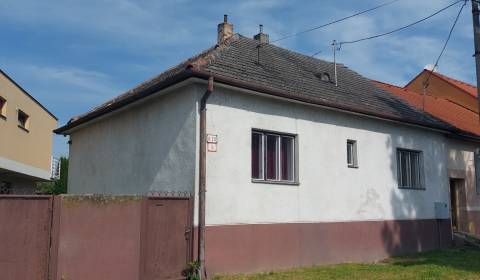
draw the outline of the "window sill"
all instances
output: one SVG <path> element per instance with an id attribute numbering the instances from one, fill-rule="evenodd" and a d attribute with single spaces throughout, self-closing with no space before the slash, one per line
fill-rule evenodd
<path id="1" fill-rule="evenodd" d="M 409 190 L 413 190 L 424 191 L 427 189 L 424 187 L 406 187 L 398 186 L 399 189 Z"/>
<path id="2" fill-rule="evenodd" d="M 7 117 L 5 115 L 1 114 L 0 115 L 0 119 L 7 120 Z"/>
<path id="3" fill-rule="evenodd" d="M 267 180 L 251 179 L 252 183 L 258 183 L 269 184 L 280 185 L 284 185 L 299 186 L 300 184 L 299 182 L 281 181 Z"/>
<path id="4" fill-rule="evenodd" d="M 30 131 L 28 129 L 23 126 L 19 125 L 18 126 L 18 127 L 28 133 Z"/>

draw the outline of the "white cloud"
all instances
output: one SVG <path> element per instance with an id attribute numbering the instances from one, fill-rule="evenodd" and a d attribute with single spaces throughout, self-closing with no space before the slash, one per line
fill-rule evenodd
<path id="1" fill-rule="evenodd" d="M 24 81 L 22 84 L 29 88 L 35 88 L 36 93 L 42 95 L 39 97 L 50 103 L 52 99 L 58 102 L 74 102 L 78 104 L 84 103 L 90 105 L 95 102 L 102 102 L 118 93 L 118 86 L 116 86 L 113 78 L 107 74 L 96 71 L 72 67 L 66 67 L 46 65 L 22 64 L 14 64 L 7 67 L 14 75 L 16 79 Z"/>
<path id="2" fill-rule="evenodd" d="M 24 65 L 22 71 L 30 75 L 32 79 L 35 79 L 39 81 L 48 81 L 48 83 L 60 83 L 71 86 L 73 88 L 79 88 L 93 93 L 108 94 L 112 92 L 112 79 L 109 75 L 95 71 L 69 67 L 63 68 L 48 66 Z"/>

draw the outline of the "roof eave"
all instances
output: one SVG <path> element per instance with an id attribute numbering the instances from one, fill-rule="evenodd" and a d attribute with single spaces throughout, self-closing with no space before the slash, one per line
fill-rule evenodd
<path id="1" fill-rule="evenodd" d="M 460 132 L 456 133 L 453 133 L 449 134 L 449 137 L 456 139 L 473 142 L 480 143 L 480 136 L 476 135 L 466 132 Z"/>
<path id="2" fill-rule="evenodd" d="M 122 107 L 151 95 L 161 90 L 178 83 L 192 76 L 192 72 L 189 67 L 159 83 L 125 99 L 119 101 L 103 108 L 94 111 L 76 120 L 72 121 L 61 127 L 54 130 L 56 134 L 68 135 L 70 130 L 76 127 L 92 120 L 96 118 L 114 111 Z"/>
<path id="3" fill-rule="evenodd" d="M 435 126 L 424 122 L 411 120 L 406 120 L 402 118 L 375 112 L 368 111 L 332 103 L 312 99 L 307 96 L 301 95 L 293 96 L 284 92 L 251 83 L 244 82 L 231 78 L 212 73 L 193 67 L 188 67 L 175 75 L 145 90 L 104 108 L 99 109 L 53 131 L 57 134 L 67 135 L 71 129 L 106 114 L 114 111 L 122 107 L 153 94 L 159 91 L 191 77 L 195 77 L 203 79 L 207 79 L 214 76 L 215 81 L 236 87 L 259 92 L 270 95 L 297 101 L 336 109 L 365 115 L 369 115 L 377 118 L 395 121 L 415 125 L 446 132 L 456 132 L 439 126 Z"/>

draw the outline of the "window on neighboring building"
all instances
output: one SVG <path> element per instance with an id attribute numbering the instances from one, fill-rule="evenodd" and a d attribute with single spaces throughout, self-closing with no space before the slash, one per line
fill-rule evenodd
<path id="1" fill-rule="evenodd" d="M 422 180 L 423 174 L 423 166 L 422 153 L 419 151 L 410 150 L 402 149 L 397 149 L 397 174 L 398 186 L 403 188 L 422 189 L 423 187 Z"/>
<path id="2" fill-rule="evenodd" d="M 480 148 L 478 148 L 475 150 L 474 157 L 475 173 L 476 181 L 476 188 L 477 194 L 480 194 Z"/>
<path id="3" fill-rule="evenodd" d="M 18 124 L 20 127 L 28 130 L 29 122 L 29 115 L 24 112 L 23 111 L 19 109 L 18 112 Z"/>
<path id="4" fill-rule="evenodd" d="M 11 183 L 7 182 L 0 182 L 0 194 L 10 194 L 11 192 Z"/>
<path id="5" fill-rule="evenodd" d="M 253 131 L 252 134 L 251 166 L 252 170 L 252 179 L 257 180 L 287 182 L 295 182 L 296 171 L 295 160 L 295 136 L 261 131 Z"/>
<path id="6" fill-rule="evenodd" d="M 6 118 L 6 99 L 0 96 L 0 117 Z"/>
<path id="7" fill-rule="evenodd" d="M 357 148 L 357 141 L 353 140 L 347 140 L 347 166 L 350 167 L 358 167 Z"/>

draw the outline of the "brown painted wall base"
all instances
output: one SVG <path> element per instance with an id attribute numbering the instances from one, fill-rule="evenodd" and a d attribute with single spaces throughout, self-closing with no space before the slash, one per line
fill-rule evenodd
<path id="1" fill-rule="evenodd" d="M 366 262 L 380 260 L 389 256 L 429 250 L 437 248 L 450 246 L 452 242 L 451 227 L 450 220 L 430 220 L 373 221 L 353 222 L 310 223 L 254 224 L 218 226 L 207 226 L 206 235 L 206 260 L 207 272 L 210 276 L 216 274 L 246 273 L 266 271 L 295 267 L 344 262 Z"/>
<path id="2" fill-rule="evenodd" d="M 480 238 L 480 211 L 460 211 L 459 226 L 461 231 L 474 235 Z"/>

